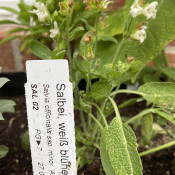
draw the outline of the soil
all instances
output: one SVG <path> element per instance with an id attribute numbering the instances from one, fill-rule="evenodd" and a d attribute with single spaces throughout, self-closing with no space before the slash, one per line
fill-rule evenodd
<path id="1" fill-rule="evenodd" d="M 9 152 L 6 157 L 0 160 L 0 175 L 33 175 L 32 171 L 31 158 L 30 152 L 24 151 L 21 145 L 21 139 L 23 135 L 27 129 L 27 122 L 26 111 L 25 96 L 19 96 L 17 97 L 7 97 L 6 99 L 12 99 L 16 101 L 16 111 L 14 114 L 6 113 L 4 114 L 5 120 L 0 122 L 0 145 L 4 145 L 9 148 Z M 142 159 L 143 167 L 143 171 L 144 175 L 175 175 L 175 147 L 171 147 L 166 149 L 147 156 L 143 156 Z M 79 171 L 78 175 L 104 175 L 100 160 L 99 153 L 97 152 L 92 165 L 85 166 L 82 170 Z M 144 103 L 139 103 L 139 105 L 132 107 L 127 108 L 127 110 L 121 110 L 122 115 L 132 116 L 139 112 L 145 105 Z M 153 142 L 156 142 L 156 144 L 162 143 L 162 137 L 158 135 Z M 130 98 L 132 96 L 120 96 L 118 99 L 122 99 L 122 101 L 126 98 Z M 118 101 L 120 104 L 121 100 Z M 138 148 L 141 149 L 143 148 Z"/>

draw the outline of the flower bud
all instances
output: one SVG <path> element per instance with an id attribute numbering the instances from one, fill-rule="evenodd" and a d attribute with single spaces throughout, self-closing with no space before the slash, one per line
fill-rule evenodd
<path id="1" fill-rule="evenodd" d="M 127 62 L 129 63 L 135 59 L 134 57 L 127 57 Z"/>
<path id="2" fill-rule="evenodd" d="M 88 33 L 84 38 L 84 40 L 83 40 L 85 44 L 86 44 L 90 43 L 92 39 L 90 34 Z"/>

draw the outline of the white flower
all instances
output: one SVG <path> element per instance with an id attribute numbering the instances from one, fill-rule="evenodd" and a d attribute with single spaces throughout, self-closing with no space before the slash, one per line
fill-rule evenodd
<path id="1" fill-rule="evenodd" d="M 103 9 L 108 9 L 108 5 L 112 3 L 110 0 L 104 0 L 103 4 L 102 5 Z"/>
<path id="2" fill-rule="evenodd" d="M 35 13 L 38 17 L 39 21 L 44 22 L 46 18 L 47 16 L 48 18 L 48 14 L 45 6 L 43 3 L 35 2 L 34 1 L 34 5 L 37 9 L 32 10 L 34 11 L 28 11 L 31 13 Z"/>
<path id="3" fill-rule="evenodd" d="M 33 17 L 30 17 L 30 26 L 36 26 L 36 23 L 33 19 Z"/>
<path id="4" fill-rule="evenodd" d="M 50 37 L 52 38 L 57 37 L 55 36 L 59 34 L 58 25 L 57 27 L 57 22 L 55 20 L 54 25 L 54 29 L 51 29 L 50 32 Z"/>
<path id="5" fill-rule="evenodd" d="M 145 31 L 147 28 L 147 26 L 142 26 L 141 29 L 136 32 L 134 36 L 135 39 L 140 41 L 140 43 L 143 43 L 146 38 L 146 31 Z"/>
<path id="6" fill-rule="evenodd" d="M 142 14 L 143 8 L 141 7 L 140 6 L 138 2 L 138 0 L 135 0 L 134 4 L 131 6 L 130 10 L 130 14 L 131 14 L 133 18 L 137 17 L 137 16 Z"/>
<path id="7" fill-rule="evenodd" d="M 143 12 L 143 16 L 144 14 L 147 18 L 148 19 L 152 19 L 150 18 L 155 19 L 156 18 L 156 14 L 157 12 L 156 8 L 158 4 L 158 3 L 159 2 L 155 1 L 151 3 L 146 7 L 144 8 L 142 14 Z"/>
<path id="8" fill-rule="evenodd" d="M 141 26 L 141 30 L 146 30 L 147 28 L 147 26 Z"/>

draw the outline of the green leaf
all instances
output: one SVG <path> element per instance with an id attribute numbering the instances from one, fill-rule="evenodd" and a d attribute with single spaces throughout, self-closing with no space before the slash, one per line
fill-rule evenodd
<path id="1" fill-rule="evenodd" d="M 118 106 L 119 110 L 120 109 L 134 105 L 137 101 L 138 98 L 134 98 L 127 100 L 123 102 L 123 103 Z"/>
<path id="2" fill-rule="evenodd" d="M 118 42 L 114 37 L 110 36 L 101 36 L 100 40 L 103 41 L 111 41 L 115 43 L 117 46 L 118 44 Z"/>
<path id="3" fill-rule="evenodd" d="M 30 41 L 30 39 L 26 38 L 23 40 L 21 47 L 20 48 L 21 53 L 23 50 L 24 52 L 24 50 L 28 45 Z"/>
<path id="4" fill-rule="evenodd" d="M 165 118 L 161 117 L 158 115 L 155 120 L 155 122 L 161 126 L 166 126 L 167 124 L 167 120 Z"/>
<path id="5" fill-rule="evenodd" d="M 115 43 L 110 41 L 99 41 L 97 45 L 97 54 L 100 58 L 101 60 L 101 64 L 99 64 L 98 68 L 100 72 L 103 72 L 103 66 L 107 64 L 111 64 L 111 61 L 115 54 L 116 50 L 116 48 L 117 48 Z"/>
<path id="6" fill-rule="evenodd" d="M 161 117 L 162 117 L 167 120 L 173 124 L 175 124 L 175 117 L 169 113 L 156 109 L 153 109 L 153 112 L 157 114 Z"/>
<path id="7" fill-rule="evenodd" d="M 31 13 L 30 15 L 29 11 L 32 10 L 32 6 L 28 5 L 22 0 L 20 0 L 20 4 L 19 2 L 18 6 L 20 10 L 20 12 L 18 16 L 18 20 L 22 23 L 21 24 L 28 26 L 30 26 L 30 19 Z"/>
<path id="8" fill-rule="evenodd" d="M 86 33 L 85 33 L 80 42 L 80 55 L 86 60 L 88 58 L 92 59 L 93 55 L 93 50 L 92 52 L 93 46 L 93 36 L 92 32 L 88 32 Z"/>
<path id="9" fill-rule="evenodd" d="M 150 145 L 150 143 L 152 136 L 153 119 L 153 117 L 151 113 L 146 115 L 145 115 L 142 120 L 141 135 L 142 133 L 142 143 L 145 145 Z"/>
<path id="10" fill-rule="evenodd" d="M 127 63 L 126 55 L 135 58 L 135 60 L 140 61 L 140 66 L 135 67 L 135 63 L 130 66 L 130 70 L 124 74 L 123 73 L 119 79 L 117 79 L 117 83 L 122 83 L 133 78 L 134 76 L 136 77 L 141 70 L 160 53 L 163 48 L 171 41 L 175 38 L 175 5 L 175 1 L 173 0 L 157 0 L 160 6 L 157 13 L 156 17 L 154 20 L 150 20 L 149 19 L 147 31 L 146 29 L 147 36 L 145 40 L 141 45 L 139 41 L 133 40 L 126 40 L 119 52 L 118 57 L 115 61 L 116 65 L 120 59 L 123 63 Z M 146 17 L 141 16 L 135 19 L 134 18 L 133 30 L 135 30 L 134 25 L 135 24 L 145 21 Z M 106 62 L 110 63 L 112 61 L 113 57 L 109 56 L 110 57 L 99 57 L 102 59 L 101 62 L 102 64 L 106 64 Z M 128 0 L 127 2 L 129 6 L 130 5 L 134 2 L 133 0 Z M 107 49 L 104 45 L 103 50 L 103 52 L 107 52 L 108 48 Z M 110 46 L 113 48 L 114 46 L 115 45 Z M 102 69 L 100 73 L 103 73 Z M 130 9 L 129 8 L 130 6 L 126 8 Z M 110 51 L 111 55 L 113 54 Z"/>
<path id="11" fill-rule="evenodd" d="M 6 156 L 9 150 L 6 146 L 2 145 L 0 145 L 0 159 Z"/>
<path id="12" fill-rule="evenodd" d="M 91 107 L 92 109 L 91 105 L 86 103 L 80 98 L 80 110 L 81 108 L 84 112 L 89 113 L 91 112 Z"/>
<path id="13" fill-rule="evenodd" d="M 165 68 L 161 70 L 163 71 L 162 72 L 166 75 L 171 79 L 175 81 L 175 68 Z"/>
<path id="14" fill-rule="evenodd" d="M 83 34 L 84 28 L 82 27 L 78 27 L 76 28 L 72 31 L 69 33 L 69 41 L 75 40 L 74 39 L 79 37 Z"/>
<path id="15" fill-rule="evenodd" d="M 90 90 L 89 96 L 98 101 L 98 100 L 102 100 L 103 99 L 107 96 L 108 96 L 111 91 L 111 85 L 107 82 L 103 81 L 105 82 L 99 81 L 101 82 L 96 82 L 93 84 L 92 85 L 91 92 Z"/>
<path id="16" fill-rule="evenodd" d="M 154 82 L 160 82 L 159 76 L 156 74 L 150 73 L 145 74 L 143 77 L 143 81 L 145 85 L 145 83 Z"/>
<path id="17" fill-rule="evenodd" d="M 19 14 L 17 19 L 19 19 L 17 20 L 21 22 L 20 23 L 26 26 L 29 26 L 30 28 L 30 15 L 31 15 L 28 11 L 26 12 L 22 12 Z"/>
<path id="18" fill-rule="evenodd" d="M 0 42 L 0 45 L 15 39 L 18 38 L 22 37 L 19 35 L 15 35 L 7 37 Z"/>
<path id="19" fill-rule="evenodd" d="M 27 29 L 20 27 L 22 28 L 18 27 L 20 28 L 15 28 L 7 31 L 6 34 L 7 35 L 18 32 L 23 31 L 27 31 Z"/>
<path id="20" fill-rule="evenodd" d="M 141 72 L 140 71 L 139 78 L 141 78 L 142 79 L 145 74 L 153 74 L 157 71 L 156 70 L 154 67 L 150 66 L 146 66 L 146 68 L 145 66 Z"/>
<path id="21" fill-rule="evenodd" d="M 8 11 L 17 15 L 19 14 L 19 12 L 12 8 L 8 7 L 0 7 L 0 9 Z"/>
<path id="22" fill-rule="evenodd" d="M 108 129 L 104 128 L 101 135 L 100 150 L 100 155 L 103 167 L 107 175 L 114 175 L 116 174 L 114 169 L 111 163 L 110 158 L 108 154 L 107 147 L 107 140 L 108 142 L 107 135 L 107 130 Z"/>
<path id="23" fill-rule="evenodd" d="M 66 52 L 66 50 L 64 50 L 58 51 L 57 49 L 53 51 L 52 54 L 52 59 L 64 59 Z"/>
<path id="24" fill-rule="evenodd" d="M 153 123 L 153 129 L 152 127 L 153 131 L 153 137 L 154 137 L 158 134 L 167 135 L 167 131 L 162 127 L 156 123 Z"/>
<path id="25" fill-rule="evenodd" d="M 0 78 L 0 88 L 9 81 L 11 81 L 7 78 Z"/>
<path id="26" fill-rule="evenodd" d="M 89 158 L 88 152 L 93 150 L 91 149 L 88 150 L 88 148 L 84 146 L 76 146 L 76 152 L 78 167 L 79 169 L 83 167 L 85 165 L 92 164 L 92 160 L 90 156 Z"/>
<path id="27" fill-rule="evenodd" d="M 10 112 L 14 113 L 15 111 L 14 106 L 17 104 L 12 100 L 0 100 L 0 113 L 9 112 Z"/>
<path id="28" fill-rule="evenodd" d="M 148 101 L 154 103 L 156 103 L 160 105 L 164 105 L 166 102 L 170 107 L 174 105 L 175 99 L 175 83 L 165 82 L 153 82 L 151 83 L 147 83 L 139 87 L 138 91 L 142 93 L 143 93 L 143 98 Z"/>
<path id="29" fill-rule="evenodd" d="M 34 30 L 30 32 L 30 35 L 43 34 L 44 32 L 48 32 L 50 30 L 47 28 L 40 28 L 42 27 L 39 28 Z"/>
<path id="30" fill-rule="evenodd" d="M 158 54 L 156 58 L 153 59 L 153 61 L 154 65 L 158 68 L 162 68 L 162 67 L 164 64 L 164 60 L 162 54 Z"/>
<path id="31" fill-rule="evenodd" d="M 110 124 L 108 129 L 105 128 L 102 133 L 100 153 L 102 157 L 102 163 L 105 171 L 107 175 L 142 175 L 142 168 L 140 158 L 136 148 L 137 148 L 136 139 L 136 138 L 132 130 L 128 125 L 124 124 L 123 124 L 116 118 L 114 118 Z"/>
<path id="32" fill-rule="evenodd" d="M 29 45 L 30 50 L 37 56 L 45 60 L 51 59 L 52 53 L 50 49 L 44 45 L 37 41 L 33 40 L 32 40 Z"/>
<path id="33" fill-rule="evenodd" d="M 13 21 L 7 20 L 2 20 L 1 19 L 0 24 L 16 24 L 21 25 L 18 23 Z"/>
<path id="34" fill-rule="evenodd" d="M 0 113 L 0 120 L 4 120 L 3 115 L 2 117 L 2 113 Z"/>
<path id="35" fill-rule="evenodd" d="M 85 143 L 86 141 L 85 136 L 84 138 L 84 133 L 82 131 L 79 127 L 75 127 L 75 132 L 76 142 L 79 143 L 80 142 L 81 143 Z"/>
<path id="36" fill-rule="evenodd" d="M 18 5 L 22 13 L 23 12 L 28 12 L 31 8 L 31 6 L 26 4 L 24 0 L 20 0 L 20 3 Z"/>
<path id="37" fill-rule="evenodd" d="M 105 19 L 104 17 L 104 24 L 102 20 L 100 20 L 99 25 L 99 38 L 101 38 L 101 36 L 113 36 L 121 34 L 123 31 L 125 19 L 127 15 L 127 12 L 125 8 L 121 8 L 121 9 L 116 10 L 108 14 L 108 17 Z"/>
<path id="38" fill-rule="evenodd" d="M 24 134 L 22 138 L 22 146 L 24 150 L 29 151 L 30 151 L 30 147 L 29 136 L 29 131 L 27 130 Z"/>
<path id="39" fill-rule="evenodd" d="M 81 72 L 82 76 L 86 79 L 87 79 L 87 75 L 88 69 L 87 71 L 87 66 L 84 66 L 84 64 L 82 64 L 82 62 L 79 57 L 76 57 L 74 61 L 76 69 L 80 72 Z"/>

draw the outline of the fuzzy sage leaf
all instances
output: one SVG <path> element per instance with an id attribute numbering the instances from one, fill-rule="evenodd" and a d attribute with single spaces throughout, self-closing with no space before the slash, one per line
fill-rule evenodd
<path id="1" fill-rule="evenodd" d="M 17 104 L 12 100 L 0 100 L 0 113 L 7 112 L 13 112 L 11 113 L 15 112 L 14 106 Z"/>
<path id="2" fill-rule="evenodd" d="M 145 115 L 142 120 L 142 124 L 141 133 L 143 138 L 142 139 L 143 146 L 144 145 L 150 145 L 150 143 L 152 136 L 153 119 L 152 113 L 148 113 L 150 114 Z"/>
<path id="3" fill-rule="evenodd" d="M 137 148 L 136 139 L 134 133 L 130 127 L 126 124 L 122 123 L 120 115 L 116 105 L 113 99 L 109 98 L 115 110 L 116 116 L 112 121 L 109 126 L 108 129 L 103 129 L 103 132 L 101 140 L 101 152 L 100 152 L 104 169 L 107 175 L 142 175 L 142 168 L 140 158 L 136 148 Z"/>
<path id="4" fill-rule="evenodd" d="M 6 83 L 10 80 L 7 78 L 0 78 L 0 88 Z"/>
<path id="5" fill-rule="evenodd" d="M 175 124 L 175 117 L 169 113 L 167 113 L 163 111 L 155 109 L 154 108 L 153 112 L 159 115 L 159 116 L 164 118 L 173 124 Z"/>
<path id="6" fill-rule="evenodd" d="M 143 98 L 148 101 L 151 102 L 161 105 L 164 105 L 166 102 L 166 105 L 171 106 L 169 107 L 173 106 L 173 105 L 175 101 L 175 83 L 165 82 L 154 82 L 150 83 L 147 83 L 141 86 L 138 90 L 139 92 L 143 93 Z"/>
<path id="7" fill-rule="evenodd" d="M 49 48 L 37 41 L 34 41 L 34 40 L 30 42 L 29 47 L 34 54 L 42 59 L 46 60 L 51 59 L 52 52 L 51 51 Z"/>
<path id="8" fill-rule="evenodd" d="M 109 124 L 109 128 L 104 130 L 102 135 L 101 142 L 101 157 L 103 166 L 105 171 L 107 175 L 113 175 L 117 174 L 126 175 L 141 175 L 142 173 L 142 169 L 140 159 L 137 150 L 136 138 L 132 130 L 128 125 L 124 124 L 121 123 L 118 119 L 119 118 L 114 118 L 110 125 Z"/>
<path id="9" fill-rule="evenodd" d="M 3 145 L 0 145 L 0 159 L 4 157 L 5 157 L 8 152 L 9 151 L 7 147 Z"/>
<path id="10" fill-rule="evenodd" d="M 0 113 L 0 120 L 4 120 L 3 115 L 2 117 L 2 113 Z"/>

